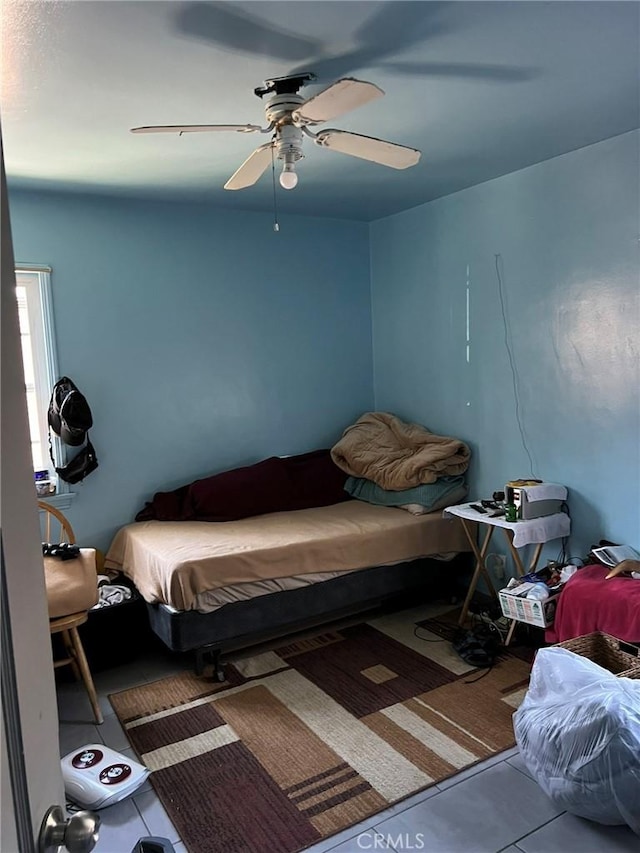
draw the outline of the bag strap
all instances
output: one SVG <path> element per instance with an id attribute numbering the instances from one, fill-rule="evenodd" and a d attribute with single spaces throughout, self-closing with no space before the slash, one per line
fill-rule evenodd
<path id="1" fill-rule="evenodd" d="M 49 455 L 55 471 L 60 475 L 66 466 L 58 466 L 54 458 L 51 435 L 51 426 L 49 426 L 48 433 Z M 83 449 L 95 457 L 95 450 L 89 438 L 89 432 L 87 429 L 85 436 L 85 444 L 78 453 Z"/>
<path id="2" fill-rule="evenodd" d="M 48 435 L 49 453 L 51 461 L 55 470 L 57 471 L 57 466 L 54 458 L 53 451 L 51 435 L 51 426 L 49 423 L 48 430 Z"/>

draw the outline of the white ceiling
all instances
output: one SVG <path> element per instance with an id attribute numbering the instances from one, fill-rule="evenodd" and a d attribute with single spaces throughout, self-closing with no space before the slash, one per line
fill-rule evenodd
<path id="1" fill-rule="evenodd" d="M 198 198 L 220 207 L 271 210 L 274 201 L 270 170 L 253 189 L 225 192 L 222 184 L 265 136 L 233 134 L 133 136 L 127 130 L 135 125 L 190 123 L 263 123 L 263 104 L 252 92 L 266 79 L 304 70 L 316 73 L 319 84 L 302 91 L 308 96 L 343 75 L 369 80 L 385 90 L 386 96 L 338 119 L 331 125 L 419 148 L 423 157 L 417 166 L 402 172 L 319 148 L 307 139 L 296 190 L 278 190 L 279 211 L 371 220 L 639 127 L 639 4 L 635 2 L 400 2 L 351 2 L 303 0 L 284 2 L 202 2 L 3 0 L 2 117 L 6 166 L 11 186 Z"/>

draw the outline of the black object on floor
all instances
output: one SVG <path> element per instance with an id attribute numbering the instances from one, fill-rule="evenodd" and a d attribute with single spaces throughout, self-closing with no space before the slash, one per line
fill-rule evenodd
<path id="1" fill-rule="evenodd" d="M 88 621 L 80 629 L 86 655 L 93 673 L 131 662 L 147 651 L 153 651 L 159 645 L 149 626 L 146 605 L 134 588 L 133 597 L 118 603 L 89 611 Z M 118 578 L 117 583 L 125 583 Z"/>
<path id="2" fill-rule="evenodd" d="M 148 837 L 140 838 L 131 853 L 175 853 L 175 849 L 173 845 L 168 839 L 160 837 Z"/>
<path id="3" fill-rule="evenodd" d="M 499 637 L 482 624 L 467 631 L 461 630 L 454 638 L 452 645 L 454 649 L 464 661 L 475 667 L 482 668 L 494 666 L 501 644 Z"/>

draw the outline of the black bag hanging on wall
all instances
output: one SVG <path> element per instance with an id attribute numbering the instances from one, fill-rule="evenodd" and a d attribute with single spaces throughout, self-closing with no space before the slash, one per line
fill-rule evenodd
<path id="1" fill-rule="evenodd" d="M 93 425 L 92 413 L 87 400 L 70 378 L 65 376 L 58 380 L 53 388 L 48 411 L 48 423 L 50 428 L 66 445 L 73 446 L 85 445 L 66 466 L 58 467 L 55 462 L 50 437 L 49 442 L 50 456 L 56 472 L 64 481 L 73 484 L 81 481 L 98 467 L 97 457 L 88 435 L 88 431 Z"/>

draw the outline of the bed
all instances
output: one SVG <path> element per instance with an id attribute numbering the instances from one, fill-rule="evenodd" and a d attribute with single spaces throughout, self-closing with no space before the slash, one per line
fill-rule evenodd
<path id="1" fill-rule="evenodd" d="M 453 573 L 469 566 L 469 545 L 458 519 L 443 519 L 440 510 L 417 516 L 396 507 L 377 506 L 358 500 L 349 500 L 325 506 L 273 513 L 224 522 L 150 520 L 128 525 L 116 533 L 104 565 L 128 576 L 146 601 L 152 630 L 175 652 L 196 651 L 196 671 L 202 673 L 206 664 L 212 663 L 218 678 L 222 678 L 220 654 L 267 637 L 282 635 L 304 626 L 325 622 L 349 611 L 367 609 L 395 595 L 427 591 L 437 565 Z"/>

